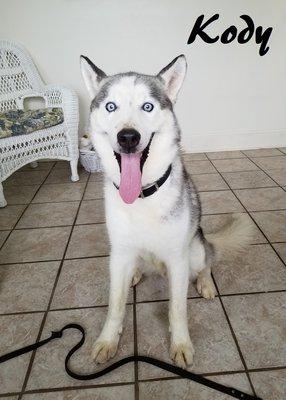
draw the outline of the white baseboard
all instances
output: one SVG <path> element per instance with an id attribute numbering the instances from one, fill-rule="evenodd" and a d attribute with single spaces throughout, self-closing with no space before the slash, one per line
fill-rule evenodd
<path id="1" fill-rule="evenodd" d="M 231 133 L 233 134 L 226 133 L 214 132 L 207 134 L 197 135 L 199 134 L 184 135 L 183 133 L 182 142 L 183 149 L 188 152 L 199 152 L 222 151 L 227 151 L 248 149 L 265 148 L 286 147 L 286 128 L 280 130 L 266 131 Z"/>

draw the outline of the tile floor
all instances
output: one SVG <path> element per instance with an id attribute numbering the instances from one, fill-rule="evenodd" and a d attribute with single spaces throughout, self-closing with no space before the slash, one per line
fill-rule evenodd
<path id="1" fill-rule="evenodd" d="M 210 302 L 200 298 L 192 284 L 189 289 L 189 326 L 196 352 L 194 364 L 191 369 L 224 384 L 235 386 L 247 392 L 256 394 L 267 400 L 281 400 L 286 398 L 286 148 L 184 155 L 185 164 L 200 192 L 203 212 L 202 225 L 207 232 L 217 229 L 229 219 L 231 213 L 241 213 L 252 221 L 255 231 L 251 248 L 243 258 L 229 261 L 214 268 L 213 273 L 217 291 L 216 299 Z M 0 211 L 0 354 L 46 337 L 52 329 L 56 329 L 68 322 L 80 322 L 87 330 L 87 342 L 71 362 L 75 368 L 86 372 L 95 369 L 90 356 L 91 343 L 98 336 L 106 314 L 108 298 L 108 263 L 109 247 L 104 222 L 102 178 L 99 174 L 89 174 L 81 170 L 79 183 L 71 183 L 69 179 L 69 166 L 64 162 L 44 162 L 34 171 L 27 166 L 12 175 L 3 185 L 9 205 Z M 77 338 L 76 332 L 70 332 L 63 339 L 37 351 L 14 360 L 0 366 L 0 399 L 49 400 L 57 399 L 76 400 L 108 399 L 127 400 L 167 399 L 220 400 L 229 398 L 194 383 L 186 381 L 149 365 L 128 365 L 96 381 L 82 382 L 73 380 L 64 373 L 63 366 L 64 357 Z M 167 282 L 162 277 L 144 278 L 135 289 L 130 289 L 124 331 L 116 359 L 135 353 L 147 354 L 169 361 L 168 351 L 169 343 L 167 316 Z"/>

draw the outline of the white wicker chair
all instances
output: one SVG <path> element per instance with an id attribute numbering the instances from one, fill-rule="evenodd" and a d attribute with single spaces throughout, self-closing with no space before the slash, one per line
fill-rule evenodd
<path id="1" fill-rule="evenodd" d="M 63 87 L 48 85 L 44 84 L 30 56 L 24 48 L 18 44 L 3 39 L 0 43 L 0 111 L 19 109 L 23 109 L 23 103 L 25 98 L 30 97 L 42 97 L 45 101 L 46 107 L 62 107 L 64 115 L 64 123 L 25 135 L 14 136 L 0 139 L 0 207 L 4 207 L 7 203 L 4 196 L 2 182 L 14 172 L 26 164 L 31 162 L 33 166 L 37 160 L 46 158 L 53 159 L 60 159 L 70 161 L 71 171 L 71 180 L 76 181 L 79 179 L 77 169 L 78 158 L 79 154 L 78 149 L 78 121 L 79 117 L 78 106 L 78 101 L 74 92 L 69 89 Z"/>

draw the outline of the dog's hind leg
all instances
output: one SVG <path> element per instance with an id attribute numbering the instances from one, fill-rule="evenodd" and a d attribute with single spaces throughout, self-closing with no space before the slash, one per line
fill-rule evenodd
<path id="1" fill-rule="evenodd" d="M 207 299 L 214 299 L 216 291 L 212 278 L 211 273 L 211 265 L 214 261 L 214 255 L 212 246 L 206 241 L 200 228 L 192 240 L 190 248 L 190 274 L 192 278 L 196 277 L 196 285 L 198 293 L 203 297 Z"/>
<path id="2" fill-rule="evenodd" d="M 128 292 L 134 271 L 134 267 L 136 264 L 136 254 L 130 251 L 117 249 L 112 248 L 110 259 L 110 293 L 108 313 L 103 329 L 99 337 L 93 346 L 92 355 L 95 361 L 99 363 L 103 363 L 114 356 L 117 350 L 119 340 L 122 329 L 122 325 L 125 313 L 126 303 Z"/>
<path id="3" fill-rule="evenodd" d="M 136 268 L 135 266 L 135 274 L 133 276 L 131 285 L 132 287 L 137 285 L 140 281 L 142 277 L 142 272 L 140 268 Z"/>
<path id="4" fill-rule="evenodd" d="M 198 275 L 196 285 L 198 293 L 201 295 L 206 299 L 214 299 L 216 291 L 215 288 L 211 275 L 211 268 L 209 267 L 205 267 Z"/>

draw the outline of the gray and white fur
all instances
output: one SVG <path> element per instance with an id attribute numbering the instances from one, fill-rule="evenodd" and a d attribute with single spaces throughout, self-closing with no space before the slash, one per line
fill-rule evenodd
<path id="1" fill-rule="evenodd" d="M 211 275 L 211 267 L 223 256 L 242 249 L 249 242 L 250 226 L 247 219 L 237 219 L 217 233 L 208 236 L 204 234 L 200 226 L 201 212 L 200 200 L 195 187 L 183 165 L 180 147 L 180 132 L 173 108 L 187 69 L 185 57 L 182 55 L 176 58 L 156 75 L 150 76 L 131 72 L 108 76 L 85 57 L 81 57 L 81 66 L 83 77 L 91 99 L 91 140 L 101 159 L 105 174 L 105 199 L 106 223 L 111 244 L 110 265 L 110 290 L 109 307 L 106 321 L 101 333 L 93 347 L 93 357 L 98 362 L 104 362 L 115 355 L 121 333 L 128 291 L 132 281 L 136 285 L 146 268 L 168 274 L 170 299 L 169 305 L 170 355 L 176 364 L 184 368 L 193 362 L 194 348 L 190 338 L 187 319 L 187 292 L 190 278 L 196 280 L 197 291 L 205 298 L 214 299 L 215 289 Z M 145 198 L 134 198 L 133 187 L 128 188 L 130 176 L 143 189 L 152 185 L 165 173 L 170 164 L 172 169 L 169 177 L 155 193 Z M 140 174 L 136 162 L 143 154 L 149 144 L 149 152 Z M 130 141 L 127 148 L 120 138 L 126 134 Z"/>

